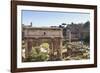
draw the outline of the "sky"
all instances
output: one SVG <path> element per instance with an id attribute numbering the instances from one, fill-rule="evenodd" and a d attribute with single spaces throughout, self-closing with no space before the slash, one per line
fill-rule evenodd
<path id="1" fill-rule="evenodd" d="M 63 23 L 69 24 L 73 22 L 74 23 L 85 23 L 85 22 L 90 20 L 90 14 L 88 13 L 83 13 L 69 12 L 60 12 L 46 11 L 40 11 L 26 10 L 22 10 L 22 15 L 21 13 L 22 17 L 22 24 L 26 25 L 30 25 L 31 21 L 32 22 L 32 26 L 37 27 L 43 27 L 54 26 L 58 26 L 62 24 Z"/>

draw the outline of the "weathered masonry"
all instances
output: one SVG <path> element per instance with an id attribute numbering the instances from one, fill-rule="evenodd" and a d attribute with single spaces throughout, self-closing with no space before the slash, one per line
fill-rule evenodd
<path id="1" fill-rule="evenodd" d="M 27 57 L 32 49 L 32 46 L 40 46 L 42 42 L 43 43 L 48 43 L 49 45 L 50 51 L 50 55 L 49 53 L 51 60 L 54 58 L 61 58 L 62 56 L 62 51 L 61 53 L 62 49 L 61 51 L 62 44 L 62 40 L 63 36 L 62 33 L 62 29 L 60 28 L 44 27 L 43 28 L 41 27 L 42 28 L 36 27 L 23 27 L 22 32 L 22 36 L 24 37 L 22 37 L 25 41 L 26 46 L 25 44 L 25 52 L 26 50 L 25 55 Z M 56 52 L 56 56 L 55 54 Z"/>

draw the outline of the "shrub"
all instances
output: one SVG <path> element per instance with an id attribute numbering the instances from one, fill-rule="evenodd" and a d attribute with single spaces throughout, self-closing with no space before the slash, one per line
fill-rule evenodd
<path id="1" fill-rule="evenodd" d="M 49 57 L 48 54 L 49 53 L 44 52 L 46 53 L 42 52 L 41 53 L 40 47 L 32 47 L 32 50 L 29 57 L 28 58 L 27 57 L 28 61 L 33 61 L 31 62 L 38 61 L 47 61 Z"/>

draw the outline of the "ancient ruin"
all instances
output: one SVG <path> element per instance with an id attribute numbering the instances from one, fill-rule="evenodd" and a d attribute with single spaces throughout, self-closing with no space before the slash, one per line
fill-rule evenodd
<path id="1" fill-rule="evenodd" d="M 33 50 L 33 49 L 37 51 L 37 52 L 39 51 L 46 52 L 48 57 L 46 60 L 49 61 L 49 60 L 52 61 L 62 60 L 79 59 L 85 59 L 89 58 L 89 41 L 88 43 L 89 39 L 89 27 L 88 30 L 86 26 L 86 28 L 82 28 L 84 27 L 82 26 L 86 24 L 71 24 L 66 26 L 68 27 L 62 27 L 64 28 L 55 26 L 47 27 L 33 27 L 32 24 L 28 26 L 22 25 L 22 48 L 24 51 L 24 57 L 22 53 L 22 58 L 24 58 L 23 60 L 28 58 L 33 54 L 31 54 Z M 81 40 L 87 41 L 87 43 L 83 44 L 83 41 Z M 36 54 L 34 52 L 33 56 L 37 55 Z M 34 58 L 34 57 L 30 57 L 34 60 L 35 62 Z M 38 60 L 35 56 L 37 62 L 37 60 L 39 61 L 41 60 Z M 37 53 L 38 56 L 39 53 Z M 38 57 L 41 58 L 41 57 L 42 56 Z M 85 40 L 84 38 L 85 36 Z M 88 24 L 89 26 L 89 23 Z M 46 46 L 43 46 L 44 45 Z M 41 53 L 40 54 L 41 56 Z"/>
<path id="2" fill-rule="evenodd" d="M 62 29 L 60 28 L 49 28 L 51 27 L 45 28 L 46 27 L 42 28 L 36 27 L 38 28 L 34 27 L 25 27 L 24 25 L 23 30 L 22 34 L 23 32 L 22 36 L 23 34 L 23 40 L 25 41 L 24 45 L 25 43 L 25 47 L 24 47 L 26 51 L 25 52 L 25 57 L 28 57 L 30 53 L 31 49 L 32 51 L 32 46 L 36 46 L 34 47 L 39 46 L 43 43 L 48 43 L 49 45 L 50 55 L 52 60 L 55 56 L 55 58 L 61 58 L 62 56 L 61 50 L 62 51 L 61 49 L 62 45 L 62 37 L 63 39 L 62 33 Z"/>

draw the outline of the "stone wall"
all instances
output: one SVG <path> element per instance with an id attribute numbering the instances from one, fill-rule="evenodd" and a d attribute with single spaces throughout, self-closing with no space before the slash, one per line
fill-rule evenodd
<path id="1" fill-rule="evenodd" d="M 22 28 L 24 29 L 23 32 L 23 39 L 26 43 L 26 48 L 25 46 L 26 52 L 26 57 L 28 57 L 29 56 L 32 49 L 32 46 L 40 46 L 41 44 L 42 43 L 47 42 L 50 46 L 50 53 L 49 51 L 50 58 L 51 60 L 56 59 L 61 59 L 62 53 L 61 53 L 62 39 L 63 38 L 62 33 L 62 29 L 58 28 L 35 28 L 29 27 L 27 28 Z"/>

